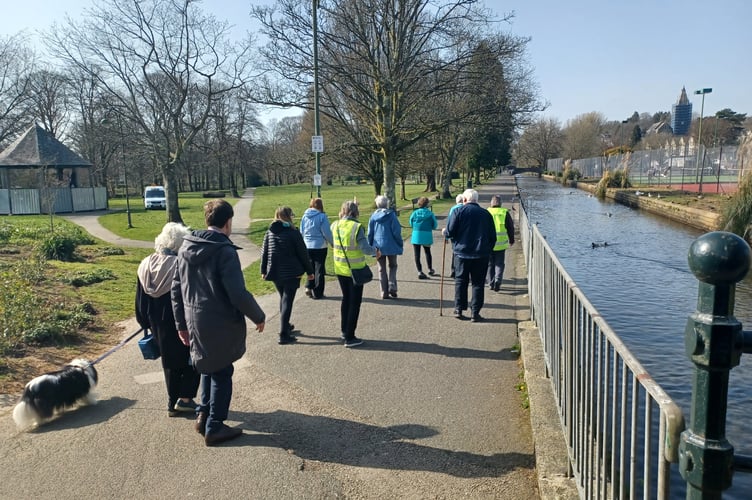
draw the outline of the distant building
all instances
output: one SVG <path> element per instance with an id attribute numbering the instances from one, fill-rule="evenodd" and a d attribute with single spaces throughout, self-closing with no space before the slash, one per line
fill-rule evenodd
<path id="1" fill-rule="evenodd" d="M 683 87 L 678 101 L 672 107 L 671 127 L 675 136 L 684 136 L 689 135 L 692 118 L 692 105 L 687 96 L 685 88 Z"/>
<path id="2" fill-rule="evenodd" d="M 667 121 L 660 121 L 650 126 L 645 133 L 646 136 L 650 135 L 659 134 L 672 134 L 672 127 L 668 125 Z"/>

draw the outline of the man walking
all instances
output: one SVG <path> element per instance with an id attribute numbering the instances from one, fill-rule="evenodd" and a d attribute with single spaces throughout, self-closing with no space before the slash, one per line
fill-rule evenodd
<path id="1" fill-rule="evenodd" d="M 478 192 L 473 189 L 468 189 L 463 192 L 464 204 L 453 211 L 447 223 L 445 236 L 452 240 L 455 257 L 455 303 L 454 316 L 459 319 L 465 319 L 463 313 L 468 307 L 468 284 L 472 285 L 471 321 L 478 322 L 483 320 L 480 312 L 484 304 L 484 288 L 489 258 L 496 241 L 496 232 L 492 215 L 486 210 L 478 205 Z"/>
<path id="2" fill-rule="evenodd" d="M 186 237 L 178 253 L 178 264 L 173 281 L 171 295 L 178 334 L 185 345 L 189 345 L 192 364 L 201 375 L 201 400 L 197 415 L 196 430 L 204 436 L 207 447 L 241 436 L 242 429 L 228 427 L 223 421 L 227 419 L 232 393 L 233 362 L 241 358 L 246 350 L 246 316 L 255 323 L 257 331 L 264 332 L 265 315 L 251 294 L 246 290 L 236 246 L 229 239 L 232 229 L 233 208 L 226 200 L 216 199 L 205 203 L 204 210 L 207 229 L 195 231 Z"/>
<path id="3" fill-rule="evenodd" d="M 501 199 L 501 195 L 494 195 L 491 201 L 491 205 L 487 210 L 492 215 L 494 222 L 496 234 L 496 242 L 490 256 L 488 268 L 488 283 L 491 290 L 498 292 L 500 289 L 505 268 L 505 250 L 514 244 L 514 223 L 511 215 L 507 209 L 502 207 Z"/>

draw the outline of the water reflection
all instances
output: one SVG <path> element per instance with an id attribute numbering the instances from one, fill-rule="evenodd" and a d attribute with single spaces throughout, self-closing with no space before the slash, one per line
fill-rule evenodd
<path id="1" fill-rule="evenodd" d="M 691 400 L 693 366 L 684 352 L 684 329 L 689 315 L 696 310 L 698 282 L 688 267 L 687 257 L 690 244 L 703 232 L 657 216 L 608 201 L 601 201 L 585 192 L 531 177 L 520 176 L 518 184 L 532 223 L 536 224 L 568 272 L 609 324 L 653 377 L 682 408 L 688 420 Z M 752 385 L 752 355 L 744 355 L 740 365 L 731 371 L 726 435 L 738 453 L 752 455 L 752 437 L 746 434 L 752 406 L 749 396 Z M 746 331 L 752 329 L 752 273 L 737 285 L 735 315 Z M 752 487 L 752 475 L 737 473 L 734 477 L 734 486 L 724 494 L 724 498 L 748 498 Z"/>

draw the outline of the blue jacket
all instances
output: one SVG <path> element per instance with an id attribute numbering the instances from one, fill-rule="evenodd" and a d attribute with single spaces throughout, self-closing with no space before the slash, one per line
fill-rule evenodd
<path id="1" fill-rule="evenodd" d="M 318 249 L 327 248 L 327 245 L 333 246 L 333 238 L 328 218 L 326 214 L 313 208 L 307 208 L 300 221 L 300 231 L 307 249 Z"/>
<path id="2" fill-rule="evenodd" d="M 438 226 L 438 222 L 435 216 L 431 210 L 425 207 L 415 210 L 411 215 L 409 221 L 413 230 L 410 243 L 419 245 L 428 246 L 433 245 L 433 232 Z"/>
<path id="3" fill-rule="evenodd" d="M 367 238 L 370 245 L 379 249 L 383 255 L 402 255 L 403 251 L 403 242 L 401 234 L 401 227 L 396 214 L 393 210 L 387 209 L 377 209 L 370 217 L 368 225 L 368 234 Z"/>
<path id="4" fill-rule="evenodd" d="M 446 236 L 453 241 L 453 249 L 455 256 L 466 259 L 488 258 L 493 250 L 496 240 L 496 231 L 493 218 L 489 212 L 475 203 L 467 203 L 453 211 L 447 223 Z"/>

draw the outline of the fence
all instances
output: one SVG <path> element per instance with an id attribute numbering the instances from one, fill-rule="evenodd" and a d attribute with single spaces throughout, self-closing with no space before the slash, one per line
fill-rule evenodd
<path id="1" fill-rule="evenodd" d="M 107 208 L 107 193 L 105 187 L 91 187 L 87 188 L 59 188 L 35 189 L 0 189 L 0 215 L 26 215 L 46 213 L 64 213 L 102 210 Z"/>
<path id="2" fill-rule="evenodd" d="M 530 225 L 524 205 L 520 213 L 520 235 L 527 267 L 532 319 L 538 327 L 542 340 L 548 374 L 551 380 L 568 449 L 571 467 L 582 498 L 624 498 L 669 499 L 672 485 L 677 489 L 687 487 L 678 470 L 678 449 L 684 422 L 681 410 L 643 368 L 592 305 L 567 273 L 536 226 Z"/>
<path id="3" fill-rule="evenodd" d="M 724 146 L 709 148 L 700 145 L 699 161 L 696 147 L 688 145 L 652 150 L 642 150 L 624 154 L 572 160 L 571 166 L 579 171 L 584 177 L 602 178 L 604 171 L 628 168 L 632 182 L 641 185 L 664 185 L 681 187 L 697 184 L 716 186 L 715 192 L 734 192 L 745 170 L 737 155 L 738 146 Z M 546 169 L 551 172 L 562 172 L 564 162 L 562 158 L 548 160 Z"/>

